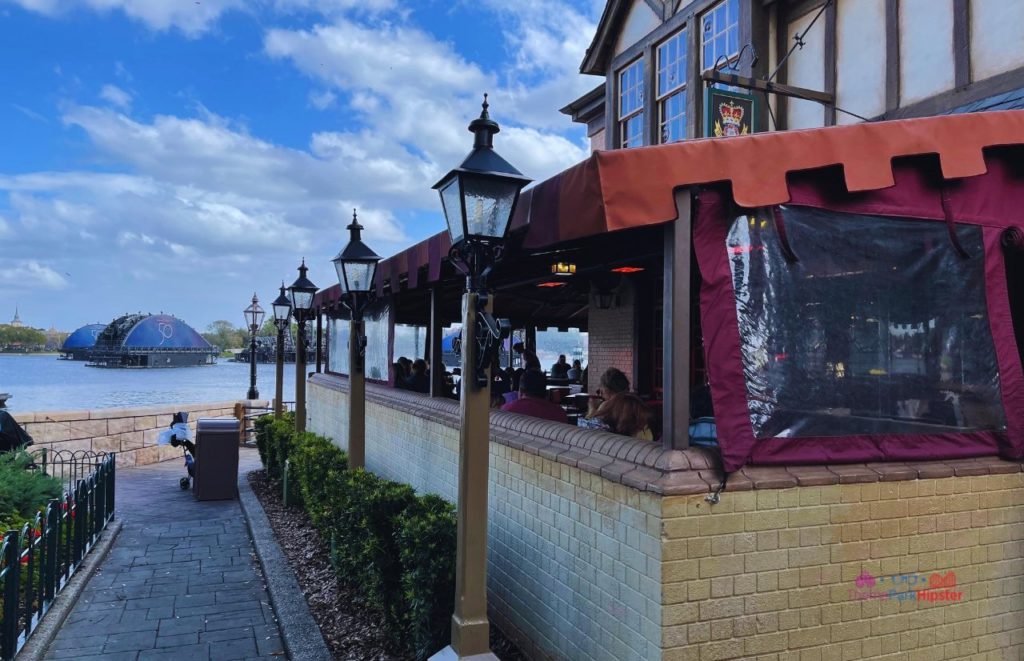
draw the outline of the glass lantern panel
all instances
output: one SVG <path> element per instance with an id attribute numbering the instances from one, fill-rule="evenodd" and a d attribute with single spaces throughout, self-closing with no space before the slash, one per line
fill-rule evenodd
<path id="1" fill-rule="evenodd" d="M 460 191 L 459 180 L 457 176 L 452 178 L 450 182 L 442 188 L 440 193 L 447 224 L 453 246 L 464 238 L 462 211 L 462 203 Z"/>
<path id="2" fill-rule="evenodd" d="M 290 296 L 294 310 L 308 310 L 311 306 L 314 292 L 305 292 L 297 290 L 290 290 Z"/>
<path id="3" fill-rule="evenodd" d="M 291 314 L 291 309 L 290 305 L 274 305 L 273 310 L 275 319 L 280 320 L 288 320 Z"/>
<path id="4" fill-rule="evenodd" d="M 344 262 L 343 266 L 345 277 L 343 287 L 343 292 L 366 292 L 370 290 L 372 286 L 372 282 L 375 266 L 374 262 Z"/>
<path id="5" fill-rule="evenodd" d="M 521 184 L 515 180 L 496 179 L 487 179 L 480 177 L 466 177 L 465 182 L 465 197 L 468 233 L 475 236 L 498 239 L 504 238 L 511 216 L 513 204 Z"/>

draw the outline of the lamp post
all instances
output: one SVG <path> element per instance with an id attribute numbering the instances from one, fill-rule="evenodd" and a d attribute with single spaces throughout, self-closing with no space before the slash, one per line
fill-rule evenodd
<path id="1" fill-rule="evenodd" d="M 350 384 L 349 407 L 348 459 L 350 468 L 365 468 L 365 385 L 364 364 L 366 340 L 363 328 L 363 312 L 370 301 L 375 271 L 380 258 L 361 239 L 362 226 L 358 222 L 356 211 L 354 209 L 352 223 L 346 227 L 350 233 L 350 240 L 343 250 L 333 259 L 345 304 L 350 309 L 349 360 L 349 380 Z"/>
<path id="2" fill-rule="evenodd" d="M 249 360 L 250 364 L 250 385 L 247 396 L 248 400 L 255 400 L 259 398 L 259 395 L 256 384 L 256 364 L 257 360 L 256 351 L 256 340 L 257 334 L 262 324 L 265 314 L 264 310 L 260 307 L 257 295 L 254 292 L 250 306 L 243 311 L 246 321 L 249 327 L 251 336 Z"/>
<path id="3" fill-rule="evenodd" d="M 491 317 L 492 305 L 486 290 L 486 280 L 501 253 L 520 191 L 530 181 L 493 150 L 493 136 L 500 131 L 498 124 L 490 119 L 486 94 L 481 115 L 469 124 L 469 129 L 475 136 L 473 149 L 463 162 L 433 187 L 439 193 L 452 243 L 450 259 L 466 276 L 467 282 L 462 304 L 463 316 L 461 415 L 457 524 L 456 594 L 450 647 L 436 654 L 434 659 L 466 658 L 495 659 L 489 648 L 489 623 L 487 617 L 486 574 L 490 366 L 501 342 L 509 334 L 509 322 Z"/>
<path id="4" fill-rule="evenodd" d="M 291 316 L 291 304 L 282 281 L 279 295 L 272 305 L 275 325 L 277 329 L 276 356 L 276 397 L 274 405 L 274 418 L 280 418 L 283 413 L 283 380 L 285 349 L 285 334 L 288 330 Z"/>
<path id="5" fill-rule="evenodd" d="M 299 432 L 305 431 L 306 424 L 305 387 L 306 354 L 305 325 L 311 312 L 313 298 L 318 288 L 307 277 L 308 269 L 303 260 L 298 270 L 300 275 L 288 289 L 293 313 L 298 326 L 296 350 L 296 391 L 295 414 L 295 429 Z"/>

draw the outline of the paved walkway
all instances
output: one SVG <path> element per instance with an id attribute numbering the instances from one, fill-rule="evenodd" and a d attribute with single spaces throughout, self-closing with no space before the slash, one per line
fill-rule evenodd
<path id="1" fill-rule="evenodd" d="M 46 659 L 104 660 L 108 661 L 162 659 L 284 659 L 283 646 L 238 500 L 197 502 L 189 491 L 180 491 L 177 480 L 184 474 L 183 461 L 177 460 L 149 466 L 117 470 L 117 514 L 124 526 L 110 553 L 89 583 L 47 653 Z M 260 463 L 255 450 L 242 449 L 240 477 Z"/>

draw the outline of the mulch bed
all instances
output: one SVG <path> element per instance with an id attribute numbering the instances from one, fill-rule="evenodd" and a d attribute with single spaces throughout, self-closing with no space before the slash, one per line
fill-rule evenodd
<path id="1" fill-rule="evenodd" d="M 281 501 L 280 488 L 269 481 L 264 470 L 248 472 L 248 479 L 266 514 L 280 546 L 305 596 L 312 615 L 335 659 L 359 661 L 388 661 L 402 659 L 386 651 L 380 622 L 364 604 L 360 595 L 339 585 L 329 561 L 329 546 L 313 526 L 306 513 L 301 508 L 285 508 Z M 492 623 L 491 628 L 491 650 L 503 661 L 520 661 L 526 658 Z"/>

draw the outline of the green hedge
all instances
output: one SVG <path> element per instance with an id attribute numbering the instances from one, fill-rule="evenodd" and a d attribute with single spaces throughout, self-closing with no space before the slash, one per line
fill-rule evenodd
<path id="1" fill-rule="evenodd" d="M 362 593 L 368 606 L 383 618 L 392 652 L 424 660 L 450 642 L 450 619 L 454 606 L 456 535 L 455 507 L 435 495 L 418 496 L 410 486 L 387 480 L 361 469 L 349 471 L 347 454 L 321 435 L 295 432 L 293 419 L 273 421 L 272 416 L 265 416 L 256 422 L 258 447 L 269 476 L 279 482 L 283 476 L 285 460 L 289 461 L 289 504 L 301 503 L 322 536 L 332 542 L 332 560 L 339 582 Z"/>

